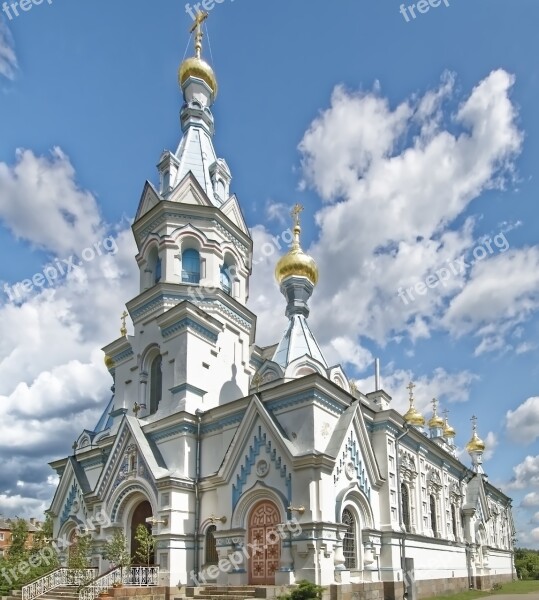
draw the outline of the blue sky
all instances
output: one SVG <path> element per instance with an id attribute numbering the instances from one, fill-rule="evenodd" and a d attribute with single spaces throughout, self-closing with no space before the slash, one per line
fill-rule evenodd
<path id="1" fill-rule="evenodd" d="M 321 281 L 312 300 L 311 324 L 330 361 L 341 362 L 363 391 L 372 391 L 372 358 L 380 356 L 384 385 L 398 410 L 406 408 L 406 383 L 414 378 L 418 405 L 426 411 L 434 394 L 449 411 L 461 447 L 469 440 L 471 414 L 478 414 L 480 434 L 489 442 L 486 472 L 515 499 L 520 545 L 539 546 L 539 365 L 538 357 L 539 253 L 535 170 L 539 153 L 537 0 L 454 0 L 406 22 L 398 0 L 322 2 L 318 0 L 226 0 L 211 10 L 204 53 L 215 69 L 221 90 L 215 106 L 216 150 L 231 165 L 233 184 L 258 247 L 287 227 L 289 206 L 303 202 L 303 243 L 320 263 Z M 48 0 L 11 19 L 0 12 L 0 252 L 0 281 L 10 286 L 43 271 L 48 262 L 81 253 L 84 248 L 112 236 L 116 250 L 96 258 L 52 286 L 29 290 L 14 301 L 0 291 L 0 457 L 0 513 L 35 513 L 48 503 L 54 484 L 45 461 L 65 454 L 81 428 L 91 425 L 110 392 L 99 348 L 116 337 L 122 307 L 136 292 L 137 274 L 129 228 L 146 178 L 156 181 L 155 165 L 163 148 L 175 149 L 180 139 L 178 112 L 182 102 L 175 74 L 187 46 L 190 21 L 182 2 Z M 277 253 L 254 267 L 250 303 L 258 315 L 259 343 L 271 343 L 284 321 L 284 302 L 271 281 Z M 413 286 L 499 235 L 508 242 L 471 267 L 405 305 L 397 289 Z"/>

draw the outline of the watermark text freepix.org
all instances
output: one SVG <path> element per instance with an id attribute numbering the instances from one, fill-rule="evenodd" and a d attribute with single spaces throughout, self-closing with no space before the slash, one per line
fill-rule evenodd
<path id="1" fill-rule="evenodd" d="M 408 6 L 404 4 L 400 4 L 400 12 L 403 16 L 407 23 L 410 21 L 409 14 L 413 19 L 417 19 L 417 15 L 415 11 L 417 10 L 419 14 L 424 14 L 432 8 L 436 8 L 443 4 L 447 7 L 450 7 L 449 0 L 420 0 L 416 3 L 413 3 Z"/>
<path id="2" fill-rule="evenodd" d="M 5 0 L 2 5 L 2 10 L 10 21 L 13 20 L 14 16 L 16 17 L 20 16 L 19 9 L 25 12 L 27 12 L 32 9 L 33 6 L 42 4 L 45 0 L 18 0 L 10 3 Z M 50 6 L 53 0 L 46 0 L 46 1 Z"/>
<path id="3" fill-rule="evenodd" d="M 399 286 L 397 294 L 405 305 L 416 300 L 414 293 L 420 296 L 426 295 L 429 289 L 436 289 L 440 284 L 445 288 L 450 279 L 463 273 L 477 262 L 482 260 L 494 253 L 493 244 L 499 252 L 503 253 L 510 247 L 504 233 L 500 233 L 495 236 L 486 240 L 481 244 L 475 247 L 472 252 L 473 258 L 470 262 L 466 262 L 466 257 L 462 256 L 454 261 L 447 261 L 448 267 L 442 267 L 436 270 L 435 273 L 427 276 L 424 281 L 418 281 L 412 286 L 405 288 Z"/>
<path id="4" fill-rule="evenodd" d="M 115 255 L 118 251 L 118 247 L 114 238 L 110 236 L 95 243 L 90 247 L 84 248 L 81 253 L 81 258 L 75 255 L 71 255 L 66 259 L 55 259 L 55 261 L 44 268 L 42 272 L 37 273 L 30 279 L 25 279 L 11 286 L 4 284 L 4 290 L 11 302 L 20 300 L 27 294 L 31 292 L 35 287 L 42 288 L 46 286 L 52 287 L 64 277 L 82 266 L 84 262 L 89 262 L 93 260 L 98 256 L 105 254 Z"/>

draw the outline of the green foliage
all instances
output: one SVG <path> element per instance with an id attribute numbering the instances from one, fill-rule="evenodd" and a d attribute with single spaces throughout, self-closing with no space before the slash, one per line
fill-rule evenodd
<path id="1" fill-rule="evenodd" d="M 124 532 L 116 529 L 112 537 L 105 545 L 103 556 L 106 560 L 108 560 L 116 567 L 129 567 L 131 564 L 131 557 L 127 547 L 127 539 Z"/>
<path id="2" fill-rule="evenodd" d="M 91 537 L 90 535 L 79 535 L 77 539 L 76 543 L 71 546 L 69 550 L 68 568 L 73 569 L 86 569 L 90 568 Z"/>
<path id="3" fill-rule="evenodd" d="M 136 530 L 135 536 L 138 546 L 135 557 L 139 561 L 149 567 L 153 559 L 156 542 L 156 539 L 144 524 L 139 524 Z"/>
<path id="4" fill-rule="evenodd" d="M 11 537 L 11 545 L 8 551 L 8 555 L 10 559 L 21 560 L 27 555 L 27 549 L 26 547 L 28 539 L 28 526 L 25 520 L 21 519 L 17 519 L 17 521 L 12 524 Z"/>
<path id="5" fill-rule="evenodd" d="M 539 551 L 525 548 L 520 548 L 515 550 L 515 566 L 519 579 L 539 579 Z"/>
<path id="6" fill-rule="evenodd" d="M 297 582 L 297 587 L 292 590 L 289 594 L 278 596 L 279 600 L 321 600 L 324 587 L 317 585 L 306 580 L 301 580 Z"/>

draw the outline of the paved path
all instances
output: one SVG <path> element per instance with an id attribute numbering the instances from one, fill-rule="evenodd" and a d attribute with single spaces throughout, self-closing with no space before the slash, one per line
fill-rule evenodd
<path id="1" fill-rule="evenodd" d="M 539 600 L 539 592 L 530 592 L 532 593 L 518 594 L 489 595 L 485 596 L 484 599 L 487 600 L 491 598 L 498 600 Z"/>

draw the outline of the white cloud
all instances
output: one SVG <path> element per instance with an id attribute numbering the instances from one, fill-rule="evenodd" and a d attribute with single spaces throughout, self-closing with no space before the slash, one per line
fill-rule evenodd
<path id="1" fill-rule="evenodd" d="M 112 381 L 103 364 L 103 354 L 99 349 L 119 334 L 120 316 L 126 301 L 138 292 L 138 271 L 135 259 L 136 248 L 128 223 L 114 233 L 117 253 L 98 256 L 56 282 L 54 287 L 35 288 L 23 298 L 13 303 L 5 294 L 0 299 L 0 318 L 2 325 L 0 344 L 0 489 L 3 495 L 0 500 L 4 513 L 14 510 L 32 517 L 48 505 L 57 479 L 46 462 L 65 455 L 82 430 L 94 426 L 110 398 Z M 15 166 L 0 163 L 0 198 L 9 198 L 0 202 L 0 218 L 17 235 L 48 251 L 50 258 L 60 258 L 102 239 L 111 230 L 100 217 L 95 198 L 89 192 L 79 189 L 69 159 L 57 148 L 50 160 L 26 151 L 19 151 Z M 9 206 L 10 202 L 24 206 L 24 215 L 31 215 L 26 224 L 20 211 Z M 20 190 L 13 189 L 14 182 L 19 182 Z M 69 216 L 65 207 L 74 207 Z"/>
<path id="2" fill-rule="evenodd" d="M 520 463 L 513 468 L 514 476 L 506 487 L 509 489 L 522 489 L 539 486 L 539 455 L 534 457 L 529 455 Z"/>
<path id="3" fill-rule="evenodd" d="M 526 494 L 521 502 L 521 506 L 524 507 L 534 507 L 539 506 L 539 493 L 537 492 L 531 492 L 527 494 Z"/>
<path id="4" fill-rule="evenodd" d="M 508 434 L 512 441 L 519 443 L 526 444 L 534 442 L 539 436 L 539 397 L 530 397 L 523 403 L 514 410 L 507 411 L 506 416 L 506 425 Z"/>
<path id="5" fill-rule="evenodd" d="M 471 283 L 476 291 L 486 285 L 499 263 L 511 271 L 518 290 L 511 295 L 501 277 L 489 292 L 499 297 L 488 310 L 491 319 L 504 321 L 512 315 L 507 309 L 507 294 L 518 302 L 514 318 L 525 317 L 527 303 L 538 285 L 535 275 L 514 276 L 525 265 L 535 272 L 536 249 L 494 256 L 464 273 L 453 274 L 447 282 L 406 304 L 396 296 L 398 288 L 414 286 L 475 247 L 475 220 L 468 217 L 458 229 L 453 224 L 485 190 L 503 186 L 505 174 L 512 175 L 512 160 L 521 149 L 522 135 L 515 124 L 517 115 L 509 96 L 515 78 L 502 70 L 493 72 L 476 86 L 457 111 L 451 131 L 442 109 L 444 99 L 455 99 L 454 76 L 445 74 L 439 87 L 392 108 L 387 100 L 376 93 L 353 94 L 338 86 L 333 92 L 331 106 L 312 122 L 299 147 L 302 157 L 303 187 L 310 187 L 321 196 L 326 205 L 317 215 L 319 238 L 310 250 L 319 264 L 321 278 L 312 300 L 312 327 L 323 347 L 341 346 L 349 357 L 351 345 L 362 346 L 361 337 L 369 338 L 383 345 L 391 338 L 406 333 L 412 341 L 430 336 L 433 330 L 444 329 L 458 336 L 464 323 L 472 330 L 481 328 L 485 315 L 474 309 L 470 323 L 465 309 L 473 302 L 473 295 L 466 290 Z M 449 316 L 445 316 L 449 300 L 454 299 Z M 489 343 L 487 339 L 481 351 L 486 351 Z"/>
<path id="6" fill-rule="evenodd" d="M 484 439 L 485 445 L 485 451 L 483 457 L 484 462 L 491 460 L 494 456 L 495 450 L 498 445 L 498 440 L 497 435 L 490 430 Z"/>
<path id="7" fill-rule="evenodd" d="M 13 41 L 11 34 L 7 27 L 0 17 L 0 75 L 5 77 L 8 79 L 12 79 L 15 77 L 15 73 L 17 69 L 17 60 L 14 48 Z"/>

